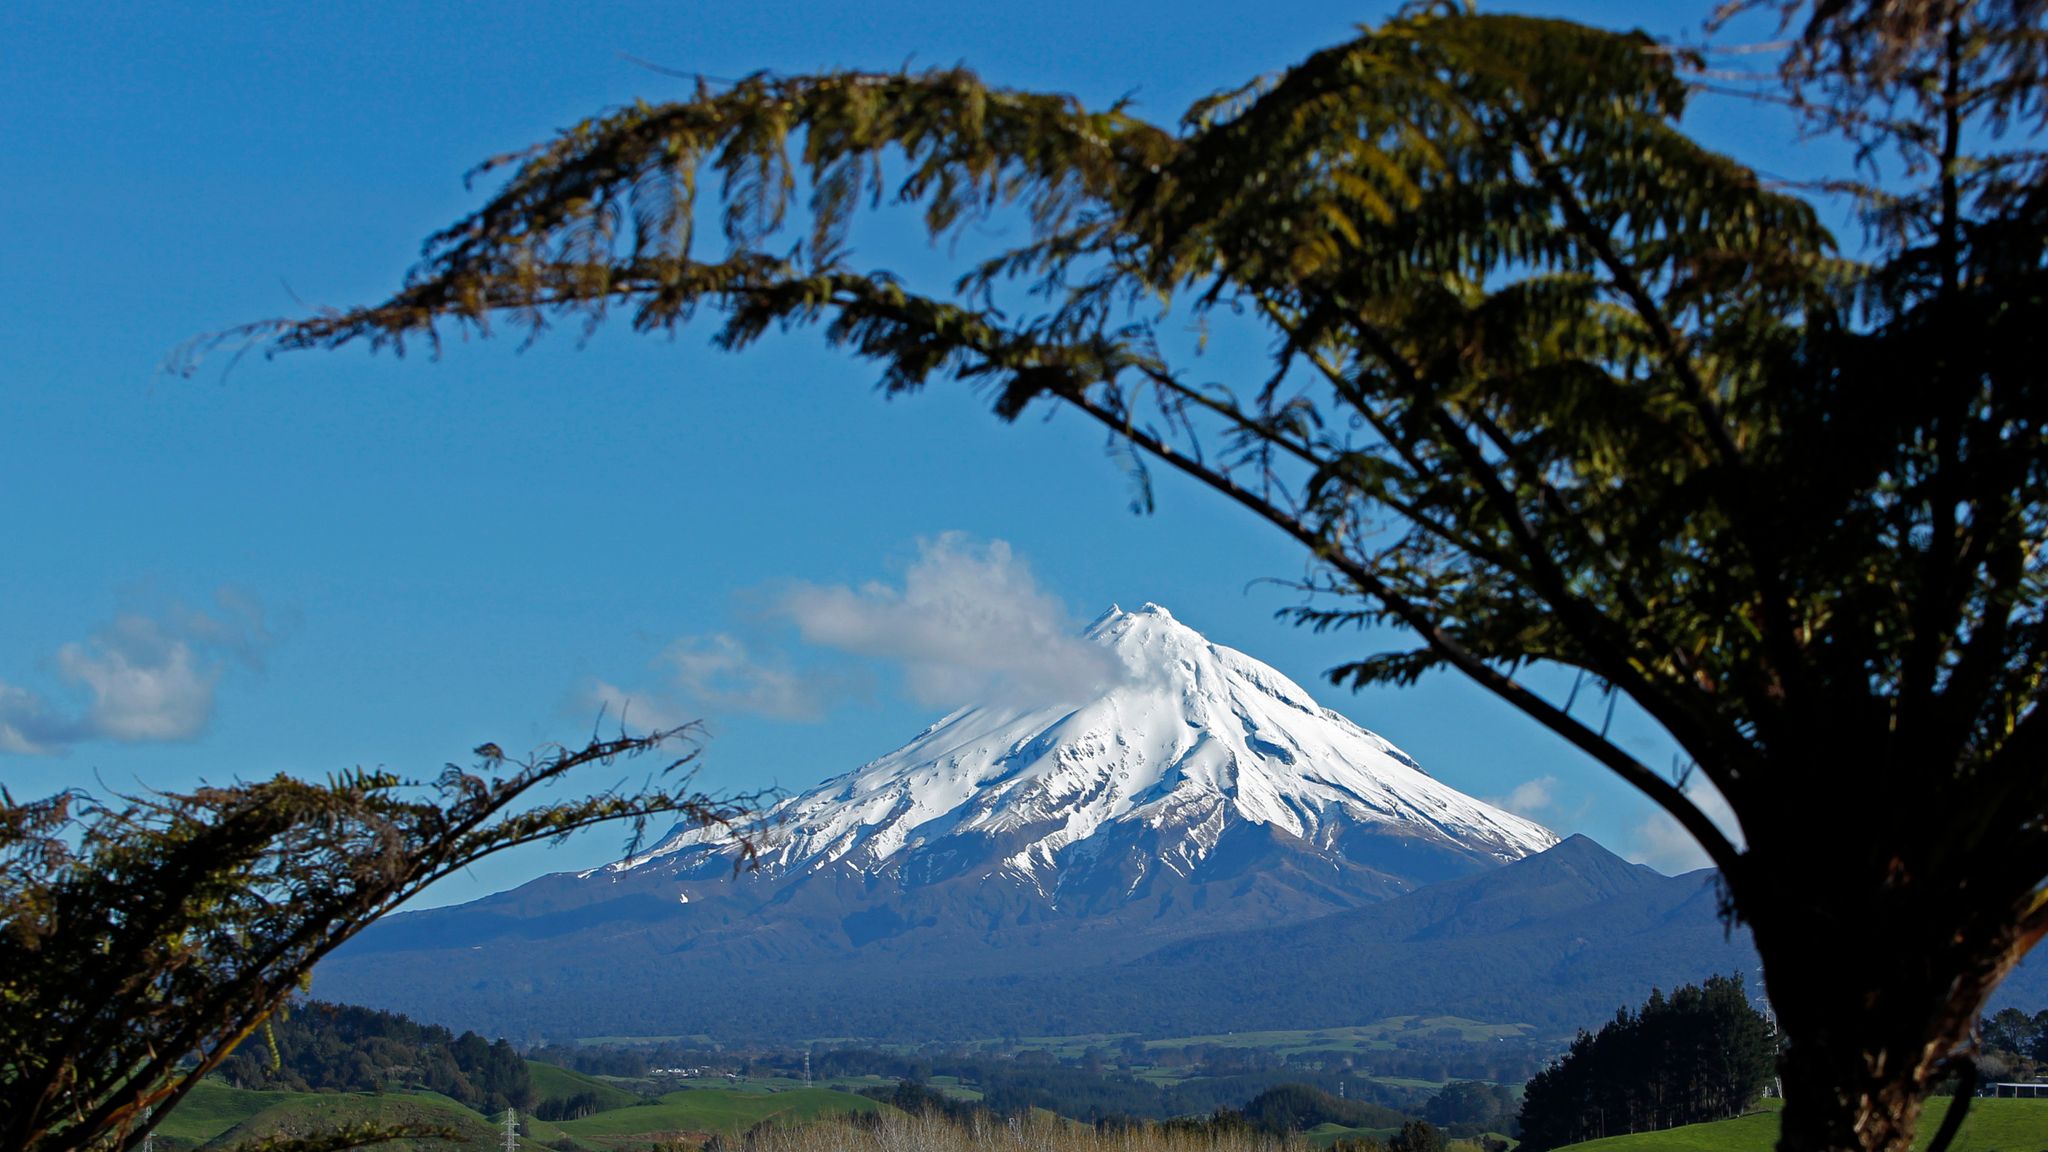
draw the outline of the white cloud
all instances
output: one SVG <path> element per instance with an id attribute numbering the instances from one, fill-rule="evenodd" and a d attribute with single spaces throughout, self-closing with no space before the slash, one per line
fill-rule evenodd
<path id="1" fill-rule="evenodd" d="M 814 720 L 822 717 L 821 684 L 814 678 L 805 677 L 778 661 L 758 659 L 739 639 L 720 633 L 677 641 L 664 654 L 661 660 L 673 669 L 675 686 L 693 701 L 714 712 L 739 712 L 793 720 Z"/>
<path id="2" fill-rule="evenodd" d="M 1676 875 L 1710 866 L 1711 861 L 1692 835 L 1673 817 L 1659 809 L 1633 830 L 1627 857 L 1670 875 Z M 1744 844 L 1735 815 L 1724 797 L 1710 782 L 1695 774 L 1686 789 L 1688 798 L 1739 847 Z"/>
<path id="3" fill-rule="evenodd" d="M 757 656 L 744 642 L 726 633 L 684 638 L 671 644 L 654 663 L 666 673 L 652 690 L 632 689 L 599 678 L 570 702 L 573 710 L 603 713 L 608 725 L 622 720 L 635 730 L 678 728 L 689 719 L 738 714 L 761 715 L 783 720 L 812 721 L 823 717 L 829 697 L 839 689 L 843 678 L 826 675 L 804 675 L 790 668 L 779 656 Z"/>
<path id="4" fill-rule="evenodd" d="M 1545 775 L 1520 783 L 1504 797 L 1487 797 L 1487 802 L 1497 807 L 1529 819 L 1541 819 L 1544 813 L 1558 814 L 1562 809 L 1557 795 L 1559 780 L 1555 775 Z"/>
<path id="5" fill-rule="evenodd" d="M 900 585 L 872 580 L 859 586 L 795 584 L 768 597 L 761 619 L 793 625 L 807 651 L 783 650 L 722 631 L 683 638 L 669 645 L 654 664 L 664 673 L 650 694 L 598 680 L 573 700 L 576 708 L 608 707 L 613 714 L 629 702 L 636 725 L 668 724 L 672 717 L 749 714 L 796 721 L 820 721 L 837 702 L 871 692 L 871 675 L 827 654 L 849 655 L 899 666 L 909 693 L 922 704 L 941 708 L 988 701 L 1023 706 L 1081 700 L 1128 674 L 1109 652 L 1080 638 L 1079 626 L 1059 599 L 1038 586 L 1027 564 L 1002 540 L 979 542 L 955 531 L 919 541 L 917 558 L 905 569 Z"/>
<path id="6" fill-rule="evenodd" d="M 0 682 L 0 752 L 36 755 L 59 754 L 75 743 L 97 740 L 137 743 L 186 741 L 201 735 L 213 715 L 216 689 L 229 657 L 256 667 L 273 639 L 260 604 L 246 593 L 224 588 L 216 594 L 217 612 L 173 606 L 158 617 L 130 611 L 117 617 L 86 640 L 63 645 L 54 655 L 53 666 L 63 681 L 90 699 L 82 711 L 64 709 L 39 693 Z"/>
<path id="7" fill-rule="evenodd" d="M 911 695 L 928 706 L 950 706 L 990 700 L 1019 705 L 1077 700 L 1103 689 L 1125 673 L 1109 652 L 1078 637 L 1076 622 L 1057 598 L 1038 586 L 1027 564 L 1001 539 L 981 544 L 959 532 L 919 541 L 919 558 L 906 570 L 901 588 L 874 581 L 858 587 L 799 584 L 780 597 L 775 613 L 793 622 L 808 644 L 900 664 Z"/>
<path id="8" fill-rule="evenodd" d="M 56 666 L 66 680 L 89 689 L 92 699 L 88 721 L 97 737 L 127 742 L 184 741 L 201 733 L 212 713 L 221 663 L 202 659 L 187 640 L 169 635 L 160 623 L 138 616 L 123 616 L 84 644 L 67 644 L 57 653 Z"/>
<path id="9" fill-rule="evenodd" d="M 634 692 L 605 680 L 594 680 L 570 704 L 571 711 L 582 714 L 581 718 L 599 717 L 598 723 L 608 731 L 622 726 L 638 733 L 682 727 L 685 721 L 661 700 L 648 693 Z"/>
<path id="10" fill-rule="evenodd" d="M 81 721 L 57 715 L 39 694 L 0 681 L 0 752 L 21 755 L 48 755 L 61 753 L 65 746 L 89 735 Z"/>

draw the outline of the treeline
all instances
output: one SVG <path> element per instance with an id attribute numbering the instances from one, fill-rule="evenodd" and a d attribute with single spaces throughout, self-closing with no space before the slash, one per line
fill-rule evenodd
<path id="1" fill-rule="evenodd" d="M 220 1069 L 225 1079 L 237 1087 L 380 1092 L 389 1089 L 424 1089 L 444 1094 L 482 1113 L 495 1115 L 508 1107 L 530 1110 L 536 1097 L 525 1061 L 506 1040 L 488 1041 L 471 1031 L 457 1036 L 442 1026 L 420 1024 L 403 1015 L 355 1006 L 307 1001 L 295 1003 L 238 1047 Z"/>
<path id="2" fill-rule="evenodd" d="M 1994 1061 L 2002 1065 L 1992 1069 L 1999 1075 L 2014 1071 L 2017 1064 L 2048 1064 L 2048 1008 L 2029 1016 L 2015 1008 L 2002 1010 L 1976 1023 L 1976 1033 L 1982 1042 L 1978 1047 L 1986 1054 L 1979 1064 Z"/>
<path id="3" fill-rule="evenodd" d="M 1332 1124 L 1352 1128 L 1397 1128 L 1411 1119 L 1399 1111 L 1364 1101 L 1336 1097 L 1314 1086 L 1305 1084 L 1283 1084 L 1259 1094 L 1244 1106 L 1242 1114 L 1247 1123 L 1260 1130 L 1281 1135 L 1309 1130 L 1323 1124 Z"/>
<path id="4" fill-rule="evenodd" d="M 935 1045 L 915 1051 L 846 1047 L 810 1051 L 810 1071 L 815 1078 L 879 1076 L 899 1084 L 866 1092 L 912 1111 L 941 1107 L 943 1095 L 926 1086 L 941 1076 L 956 1079 L 981 1093 L 981 1109 L 1009 1117 L 1040 1108 L 1083 1121 L 1156 1120 L 1244 1108 L 1248 1101 L 1281 1086 L 1298 1085 L 1380 1110 L 1381 1127 L 1396 1127 L 1406 1118 L 1426 1116 L 1456 1136 L 1512 1130 L 1516 1103 L 1508 1090 L 1483 1081 L 1513 1081 L 1508 1077 L 1471 1077 L 1442 1091 L 1386 1084 L 1368 1076 L 1394 1076 L 1401 1053 L 1380 1049 L 1356 1054 L 1320 1051 L 1281 1056 L 1267 1050 L 1207 1043 L 1159 1048 L 1129 1038 L 1093 1047 L 1063 1059 L 1041 1049 L 994 1051 Z M 527 1053 L 532 1059 L 595 1074 L 638 1079 L 670 1066 L 752 1077 L 801 1076 L 805 1051 L 713 1048 L 670 1042 L 644 1046 L 548 1046 Z M 1180 1071 L 1185 1078 L 1163 1085 L 1133 1071 L 1156 1062 Z M 1448 1043 L 1447 1039 L 1418 1031 L 1417 1042 Z M 904 1083 L 917 1089 L 899 1102 Z"/>
<path id="5" fill-rule="evenodd" d="M 533 1108 L 533 1114 L 540 1120 L 555 1122 L 580 1119 L 607 1110 L 611 1105 L 605 1097 L 596 1091 L 577 1093 L 566 1097 L 543 1099 Z"/>
<path id="6" fill-rule="evenodd" d="M 1565 1056 L 1532 1079 L 1526 1087 L 1520 1118 L 1523 1152 L 1537 1152 L 1600 1137 L 1657 1130 L 1737 1115 L 1755 1103 L 1773 1076 L 1778 1042 L 1770 1020 L 1751 1005 L 1740 978 L 1715 976 L 1698 986 L 1686 985 L 1667 998 L 1655 990 L 1638 1013 L 1625 1008 L 1596 1034 L 1580 1032 Z"/>
<path id="7" fill-rule="evenodd" d="M 676 1066 L 693 1067 L 716 1061 L 722 1066 L 735 1060 L 731 1054 L 672 1044 L 650 1045 L 604 1045 L 548 1044 L 530 1048 L 526 1055 L 534 1061 L 588 1074 L 634 1079 L 645 1077 L 655 1068 Z"/>
<path id="8" fill-rule="evenodd" d="M 1504 1085 L 1475 1081 L 1462 1081 L 1448 1084 L 1429 1100 L 1424 1110 L 1424 1118 L 1446 1130 L 1455 1137 L 1475 1137 L 1486 1133 L 1519 1134 L 1521 1102 L 1515 1092 Z"/>
<path id="9" fill-rule="evenodd" d="M 1383 1106 L 1333 1096 L 1307 1084 L 1283 1084 L 1254 1096 L 1242 1109 L 1218 1107 L 1204 1115 L 1152 1119 L 1126 1114 L 1101 1115 L 1092 1122 L 1099 1132 L 1155 1130 L 1213 1136 L 1237 1132 L 1251 1132 L 1280 1137 L 1292 1136 L 1324 1124 L 1393 1130 L 1394 1137 L 1386 1143 L 1370 1137 L 1353 1140 L 1347 1152 L 1441 1152 L 1444 1142 L 1434 1126 Z M 982 1101 L 959 1100 L 918 1082 L 905 1079 L 892 1090 L 873 1089 L 865 1093 L 913 1116 L 938 1116 L 970 1126 L 978 1117 L 1003 1114 Z"/>
<path id="10" fill-rule="evenodd" d="M 1349 1137 L 1348 1152 L 1408 1152 L 1445 1143 L 1445 1138 L 1480 1140 L 1492 1134 L 1511 1134 L 1516 1130 L 1518 1098 L 1507 1086 L 1473 1082 L 1452 1083 L 1428 1099 L 1422 1118 L 1382 1104 L 1335 1095 L 1311 1084 L 1286 1083 L 1261 1090 L 1240 1107 L 1227 1105 L 1160 1114 L 1096 1108 L 1055 1107 L 1028 1093 L 1002 1093 L 976 1101 L 956 1098 L 921 1081 L 905 1079 L 892 1088 L 865 1089 L 863 1093 L 913 1115 L 940 1115 L 965 1124 L 979 1115 L 1017 1116 L 1036 1108 L 1087 1121 L 1105 1129 L 1142 1127 L 1151 1124 L 1219 1131 L 1237 1125 L 1266 1135 L 1283 1136 L 1305 1132 L 1326 1124 L 1356 1129 L 1380 1129 L 1389 1133 L 1387 1141 Z M 1188 1093 L 1167 1094 L 1161 1098 L 1191 1099 Z"/>
<path id="11" fill-rule="evenodd" d="M 1058 1064 L 939 1063 L 935 1074 L 970 1082 L 982 1097 L 972 1108 L 962 1108 L 925 1084 L 924 1077 L 906 1078 L 893 1089 L 868 1089 L 865 1093 L 911 1111 L 939 1111 L 958 1119 L 975 1109 L 1006 1117 L 1041 1109 L 1088 1123 L 1157 1120 L 1192 1114 L 1206 1115 L 1220 1108 L 1234 1107 L 1270 1086 L 1270 1080 L 1254 1077 L 1188 1081 L 1166 1087 L 1127 1073 L 1098 1071 Z"/>
<path id="12" fill-rule="evenodd" d="M 1157 1126 L 1167 1132 L 1182 1131 L 1206 1136 L 1213 1147 L 1221 1147 L 1229 1136 L 1242 1131 L 1283 1138 L 1305 1131 L 1304 1122 L 1343 1124 L 1339 1116 L 1347 1115 L 1362 1120 L 1370 1117 L 1349 1111 L 1341 1099 L 1329 1098 L 1308 1086 L 1284 1085 L 1254 1099 L 1242 1113 L 1224 1108 L 1205 1119 L 1174 1119 Z M 1375 1126 L 1390 1128 L 1385 1140 L 1371 1134 L 1340 1137 L 1331 1145 L 1331 1152 L 1453 1152 L 1445 1133 L 1427 1120 L 1394 1118 L 1390 1125 L 1352 1124 L 1353 1128 Z M 1457 1147 L 1470 1152 L 1507 1152 L 1506 1140 L 1481 1144 L 1464 1144 Z M 1288 1143 L 1266 1143 L 1268 1150 L 1300 1146 Z"/>
<path id="13" fill-rule="evenodd" d="M 1400 1053 L 1382 1049 L 1351 1054 L 1313 1051 L 1282 1055 L 1268 1049 L 1207 1044 L 1155 1048 L 1133 1038 L 1115 1044 L 1091 1047 L 1064 1059 L 1042 1049 L 931 1048 L 915 1053 L 848 1047 L 812 1052 L 813 1065 L 818 1076 L 877 1075 L 924 1081 L 938 1074 L 980 1079 L 983 1074 L 1002 1075 L 1011 1070 L 1034 1070 L 1058 1066 L 1091 1076 L 1113 1076 L 1153 1067 L 1170 1069 L 1182 1076 L 1256 1083 L 1265 1086 L 1295 1081 L 1317 1083 L 1333 1091 L 1339 1081 L 1370 1091 L 1366 1076 L 1406 1076 Z M 801 1054 L 776 1058 L 749 1056 L 743 1061 L 751 1066 L 801 1061 Z M 1418 1076 L 1414 1079 L 1476 1079 L 1512 1081 L 1527 1078 L 1472 1074 L 1456 1076 Z M 1539 1060 L 1528 1071 L 1542 1067 Z"/>
<path id="14" fill-rule="evenodd" d="M 2019 1009 L 2008 1007 L 1980 1021 L 1981 1054 L 1978 1059 L 1979 1082 L 1986 1085 L 2005 1080 L 2032 1082 L 2048 1076 L 2048 1009 L 2029 1015 Z"/>
<path id="15" fill-rule="evenodd" d="M 975 1079 L 986 1108 L 1002 1116 L 1018 1115 L 1039 1108 L 1090 1123 L 1123 1124 L 1191 1116 L 1241 1115 L 1253 1128 L 1274 1133 L 1304 1130 L 1326 1121 L 1353 1127 L 1397 1127 L 1408 1118 L 1401 1110 L 1367 1100 L 1342 1099 L 1317 1086 L 1276 1079 L 1281 1073 L 1204 1078 L 1164 1086 L 1122 1073 L 1090 1075 L 1084 1068 L 997 1068 L 986 1070 L 987 1079 Z"/>
<path id="16" fill-rule="evenodd" d="M 1352 1105 L 1375 1108 L 1388 1126 L 1398 1125 L 1405 1114 L 1420 1113 L 1431 1095 L 1426 1091 L 1400 1088 L 1275 1061 L 1254 1071 L 1227 1064 L 1204 1066 L 1201 1075 L 1164 1085 L 1126 1071 L 1084 1060 L 1067 1064 L 1041 1052 L 1024 1052 L 1010 1058 L 974 1057 L 910 1057 L 869 1050 L 837 1050 L 812 1058 L 816 1076 L 880 1075 L 920 1085 L 940 1075 L 973 1085 L 982 1095 L 982 1108 L 1001 1116 L 1019 1115 L 1037 1107 L 1085 1122 L 1162 1119 L 1243 1108 L 1246 1102 L 1282 1085 L 1305 1085 L 1336 1099 L 1340 1086 Z M 878 1098 L 891 1099 L 894 1089 L 872 1091 Z"/>

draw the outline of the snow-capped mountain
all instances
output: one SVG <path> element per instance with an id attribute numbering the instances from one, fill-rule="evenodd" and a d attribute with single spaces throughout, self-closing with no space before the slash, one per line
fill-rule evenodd
<path id="1" fill-rule="evenodd" d="M 1108 650 L 1119 676 L 1092 700 L 1035 708 L 968 706 L 938 721 L 901 748 L 778 805 L 757 841 L 761 881 L 835 871 L 890 878 L 906 888 L 952 880 L 1016 884 L 1056 904 L 1067 890 L 1094 891 L 1112 876 L 1128 897 L 1158 873 L 1183 881 L 1204 872 L 1232 834 L 1261 831 L 1383 896 L 1425 881 L 1516 860 L 1557 843 L 1550 830 L 1471 798 L 1432 777 L 1391 743 L 1317 703 L 1298 684 L 1245 654 L 1212 642 L 1153 603 L 1134 611 L 1114 607 L 1089 626 L 1084 637 Z M 724 881 L 731 873 L 730 848 L 699 828 L 681 828 L 647 851 L 600 870 L 599 875 L 663 873 Z"/>
<path id="2" fill-rule="evenodd" d="M 734 845 L 682 827 L 649 849 L 595 871 L 556 874 L 466 905 L 391 916 L 321 965 L 320 993 L 471 1025 L 544 1021 L 548 1031 L 980 1037 L 1008 1027 L 1063 1034 L 1160 1026 L 1171 1016 L 1219 1031 L 1270 1017 L 1274 977 L 1234 985 L 1228 970 L 1188 975 L 1186 955 L 1233 955 L 1306 925 L 1418 899 L 1442 880 L 1492 887 L 1565 849 L 1550 831 L 1464 795 L 1265 664 L 1205 638 L 1156 605 L 1109 611 L 1087 628 L 1079 698 L 1051 706 L 971 706 L 944 717 L 899 749 L 779 804 L 753 837 L 760 867 L 736 873 Z M 1302 996 L 1324 988 L 1341 1010 L 1436 1011 L 1426 972 L 1392 979 L 1352 968 L 1353 955 L 1312 950 L 1268 959 L 1293 971 Z M 1584 950 L 1589 930 L 1574 925 L 1563 947 Z M 1177 987 L 1231 988 L 1191 1002 Z M 1502 992 L 1496 964 L 1482 963 L 1492 993 Z"/>

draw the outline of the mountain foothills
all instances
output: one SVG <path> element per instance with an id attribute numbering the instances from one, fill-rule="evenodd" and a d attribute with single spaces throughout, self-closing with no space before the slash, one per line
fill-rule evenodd
<path id="1" fill-rule="evenodd" d="M 1724 932 L 1709 872 L 1669 878 L 1465 796 L 1257 659 L 1209 641 L 1155 604 L 1110 610 L 1084 632 L 1099 660 L 1075 669 L 1076 700 L 1033 707 L 988 704 L 953 712 L 897 750 L 777 805 L 754 834 L 758 867 L 736 873 L 737 845 L 689 826 L 646 851 L 591 873 L 552 875 L 479 902 L 390 917 L 320 967 L 318 993 L 505 1035 L 708 1034 L 761 1039 L 843 1036 L 921 1038 L 1129 1031 L 1163 1034 L 1337 1025 L 1411 1012 L 1442 1012 L 1563 1027 L 1592 1023 L 1657 986 L 1755 966 L 1745 935 Z"/>

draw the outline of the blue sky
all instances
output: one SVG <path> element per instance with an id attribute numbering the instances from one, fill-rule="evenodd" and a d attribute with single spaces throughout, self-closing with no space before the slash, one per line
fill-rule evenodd
<path id="1" fill-rule="evenodd" d="M 1130 483 L 1095 431 L 1065 417 L 1001 425 L 963 388 L 885 401 L 867 369 L 798 334 L 738 356 L 626 332 L 454 345 L 441 360 L 307 353 L 179 379 L 159 371 L 166 353 L 194 334 L 253 319 L 370 300 L 397 282 L 426 235 L 477 202 L 460 177 L 473 164 L 626 100 L 680 94 L 684 84 L 634 61 L 711 74 L 965 62 L 998 83 L 1071 91 L 1098 103 L 1135 91 L 1141 110 L 1168 121 L 1194 97 L 1289 63 L 1392 5 L 1174 3 L 1096 4 L 61 4 L 29 1 L 0 10 L 0 268 L 0 548 L 0 782 L 22 796 L 70 786 L 127 788 L 375 765 L 425 773 L 486 739 L 513 750 L 587 734 L 602 698 L 632 697 L 635 717 L 708 720 L 703 782 L 714 789 L 802 788 L 898 745 L 945 707 L 945 688 L 1017 673 L 838 628 L 831 610 L 875 622 L 907 601 L 946 613 L 968 589 L 1033 618 L 1087 620 L 1112 602 L 1158 601 L 1212 637 L 1271 662 L 1459 787 L 1668 869 L 1692 860 L 1645 803 L 1540 729 L 1454 679 L 1354 696 L 1319 683 L 1321 670 L 1379 646 L 1370 638 L 1302 633 L 1272 619 L 1295 595 L 1261 580 L 1301 576 L 1302 556 L 1273 532 L 1170 477 L 1151 517 L 1129 512 Z M 1811 171 L 1822 160 L 1761 109 L 1716 103 L 1695 117 L 1703 136 L 1772 172 Z M 608 832 L 480 865 L 429 894 L 428 903 L 467 899 L 549 870 L 589 866 L 615 855 L 621 836 Z M 1517 7 L 1669 33 L 1694 31 L 1708 6 L 1579 2 Z M 929 251 L 886 234 L 860 251 L 885 268 L 933 261 Z M 1671 758 L 1656 734 L 1625 715 L 1617 728 L 1655 766 Z"/>

